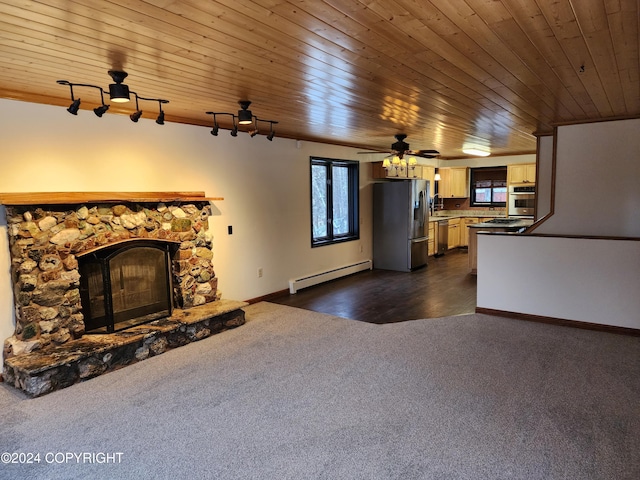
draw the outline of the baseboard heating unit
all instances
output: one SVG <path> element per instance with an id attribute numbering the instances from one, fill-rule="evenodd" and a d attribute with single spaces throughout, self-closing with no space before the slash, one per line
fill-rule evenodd
<path id="1" fill-rule="evenodd" d="M 291 294 L 295 293 L 300 289 L 312 286 L 365 270 L 372 270 L 372 261 L 368 260 L 364 261 L 341 267 L 327 271 L 303 277 L 289 281 L 289 289 Z"/>

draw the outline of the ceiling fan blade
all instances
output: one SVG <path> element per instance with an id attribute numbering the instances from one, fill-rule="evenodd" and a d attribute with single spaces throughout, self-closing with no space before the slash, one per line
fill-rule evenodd
<path id="1" fill-rule="evenodd" d="M 436 155 L 416 152 L 416 153 L 411 154 L 422 158 L 435 158 L 438 156 Z"/>
<path id="2" fill-rule="evenodd" d="M 386 151 L 373 151 L 369 152 L 356 152 L 359 154 L 387 154 L 390 152 Z"/>
<path id="3" fill-rule="evenodd" d="M 440 152 L 436 151 L 438 150 L 416 150 L 418 151 L 414 151 L 413 154 L 418 155 L 424 154 L 439 155 Z"/>

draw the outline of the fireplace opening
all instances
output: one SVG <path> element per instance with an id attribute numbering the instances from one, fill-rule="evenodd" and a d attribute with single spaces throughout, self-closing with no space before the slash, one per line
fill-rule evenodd
<path id="1" fill-rule="evenodd" d="M 170 262 L 171 244 L 162 242 L 138 240 L 102 248 L 79 256 L 80 282 L 80 292 L 86 333 L 110 333 L 172 315 L 172 307 Z"/>

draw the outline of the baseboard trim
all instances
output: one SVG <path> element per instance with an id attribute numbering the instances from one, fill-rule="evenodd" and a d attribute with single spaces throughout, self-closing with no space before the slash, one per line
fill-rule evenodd
<path id="1" fill-rule="evenodd" d="M 275 298 L 287 295 L 290 293 L 288 288 L 279 291 L 268 294 L 263 296 L 257 297 L 250 299 L 244 301 L 248 303 L 251 304 L 257 303 L 263 301 L 269 301 Z"/>
<path id="2" fill-rule="evenodd" d="M 584 329 L 634 336 L 640 336 L 640 329 L 607 325 L 550 317 L 499 310 L 480 307 L 476 307 L 475 312 L 477 313 L 503 317 L 507 317 L 512 319 L 543 323 L 560 326 L 565 326 Z"/>

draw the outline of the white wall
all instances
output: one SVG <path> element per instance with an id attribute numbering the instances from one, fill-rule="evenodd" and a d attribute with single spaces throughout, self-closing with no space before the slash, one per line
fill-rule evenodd
<path id="1" fill-rule="evenodd" d="M 555 210 L 553 215 L 537 229 L 535 233 L 547 233 L 573 235 L 640 237 L 640 134 L 640 119 L 633 119 L 562 126 L 557 128 Z"/>
<path id="2" fill-rule="evenodd" d="M 263 136 L 250 137 L 242 132 L 234 139 L 223 129 L 217 138 L 210 135 L 209 128 L 169 123 L 159 127 L 152 119 L 142 119 L 136 124 L 123 115 L 107 114 L 98 119 L 90 110 L 81 110 L 77 116 L 70 115 L 65 108 L 0 99 L 0 143 L 2 147 L 0 192 L 95 191 L 204 191 L 208 196 L 225 198 L 213 203 L 214 264 L 222 297 L 232 299 L 245 300 L 287 289 L 289 279 L 372 258 L 370 165 L 361 165 L 360 217 L 361 240 L 312 249 L 310 245 L 309 156 L 361 160 L 356 149 L 276 138 L 271 143 Z M 0 207 L 0 342 L 13 334 L 14 326 L 9 254 L 4 207 Z M 263 278 L 257 278 L 257 268 L 263 268 Z M 227 226 L 233 226 L 233 235 L 228 235 Z"/>
<path id="3" fill-rule="evenodd" d="M 552 200 L 553 172 L 553 142 L 554 136 L 549 136 L 538 137 L 537 168 L 536 202 L 536 220 L 543 218 L 551 212 Z"/>
<path id="4" fill-rule="evenodd" d="M 516 236 L 480 235 L 478 241 L 478 278 L 477 307 L 640 329 L 640 240 L 561 238 L 550 236 L 535 237 L 535 234 L 640 238 L 640 135 L 640 120 L 623 120 L 557 127 L 554 213 L 534 231 L 534 236 L 520 235 Z M 543 163 L 550 163 L 546 144 Z"/>
<path id="5" fill-rule="evenodd" d="M 640 329 L 640 241 L 626 240 L 580 239 L 571 238 L 478 234 L 478 264 L 477 307 L 519 313 L 630 328 Z"/>

